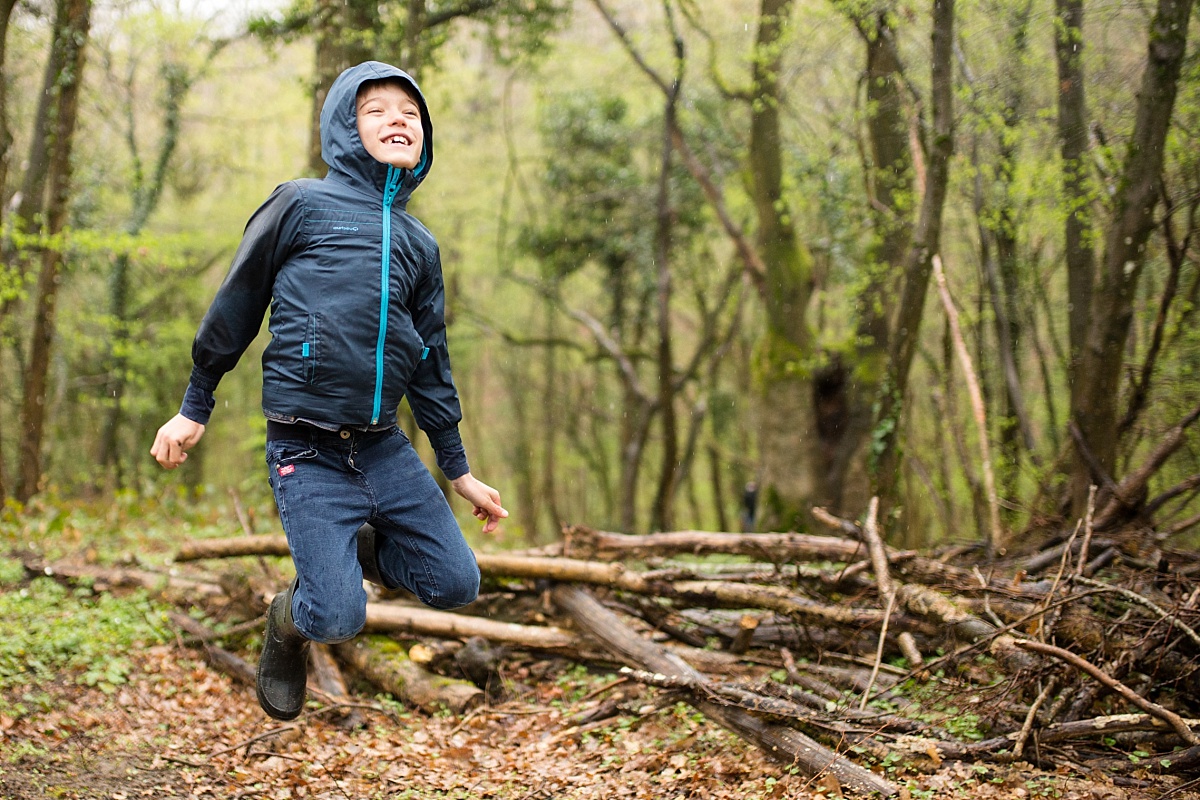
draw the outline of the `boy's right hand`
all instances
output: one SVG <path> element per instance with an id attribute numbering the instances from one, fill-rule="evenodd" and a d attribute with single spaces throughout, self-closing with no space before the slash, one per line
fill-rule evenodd
<path id="1" fill-rule="evenodd" d="M 199 442 L 205 431 L 206 426 L 178 414 L 158 429 L 150 454 L 166 469 L 175 469 L 187 459 L 187 451 Z"/>

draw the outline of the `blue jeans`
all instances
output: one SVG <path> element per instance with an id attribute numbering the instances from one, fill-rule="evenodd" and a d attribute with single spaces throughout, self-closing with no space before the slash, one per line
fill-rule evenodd
<path id="1" fill-rule="evenodd" d="M 375 433 L 348 429 L 332 432 L 301 424 L 275 427 L 265 449 L 269 476 L 298 577 L 292 608 L 296 628 L 305 638 L 329 644 L 350 639 L 364 627 L 366 597 L 357 555 L 356 532 L 365 521 L 376 527 L 379 570 L 389 586 L 406 588 L 431 608 L 448 609 L 463 606 L 477 598 L 480 576 L 476 561 L 442 492 L 399 427 Z"/>

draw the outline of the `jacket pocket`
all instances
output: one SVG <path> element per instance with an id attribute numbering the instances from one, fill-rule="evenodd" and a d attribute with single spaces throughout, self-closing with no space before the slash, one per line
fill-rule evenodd
<path id="1" fill-rule="evenodd" d="M 305 383 L 312 385 L 316 383 L 319 371 L 321 350 L 320 346 L 321 326 L 321 314 L 310 314 L 307 318 L 304 340 L 301 345 L 302 372 Z"/>

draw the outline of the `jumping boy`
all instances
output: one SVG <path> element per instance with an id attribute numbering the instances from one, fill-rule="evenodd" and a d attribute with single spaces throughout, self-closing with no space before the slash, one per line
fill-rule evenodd
<path id="1" fill-rule="evenodd" d="M 256 336 L 268 306 L 271 340 L 262 357 L 269 477 L 296 570 L 296 579 L 271 602 L 257 679 L 258 702 L 272 718 L 296 718 L 304 705 L 309 641 L 332 643 L 351 639 L 365 624 L 363 577 L 390 588 L 405 587 L 429 606 L 445 610 L 470 603 L 478 593 L 479 568 L 441 491 L 396 423 L 396 410 L 404 395 L 435 450 L 438 466 L 490 533 L 506 514 L 497 491 L 471 476 L 458 429 L 462 413 L 449 365 L 444 317 L 444 291 L 438 247 L 433 235 L 405 210 L 408 199 L 429 173 L 433 160 L 433 130 L 425 100 L 413 79 L 401 70 L 379 62 L 367 62 L 344 71 L 331 86 L 321 114 L 322 157 L 330 169 L 325 179 L 300 179 L 280 185 L 250 219 L 229 271 L 200 325 L 192 347 L 193 369 L 180 412 L 158 430 L 151 453 L 167 470 L 178 467 L 203 434 L 214 404 L 213 391 Z"/>

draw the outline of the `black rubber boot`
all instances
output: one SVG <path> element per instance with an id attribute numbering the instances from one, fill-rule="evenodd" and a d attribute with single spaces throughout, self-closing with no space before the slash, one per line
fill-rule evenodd
<path id="1" fill-rule="evenodd" d="M 256 686 L 257 697 L 260 705 L 269 716 L 281 720 L 292 720 L 300 714 L 305 703 L 309 641 L 295 629 L 292 611 L 292 597 L 297 584 L 294 580 L 287 590 L 276 595 L 268 609 L 266 631 L 263 650 L 258 664 Z"/>
<path id="2" fill-rule="evenodd" d="M 363 577 L 368 581 L 384 588 L 388 588 L 383 579 L 379 568 L 376 530 L 370 523 L 365 523 L 357 530 L 357 557 L 362 570 Z"/>

